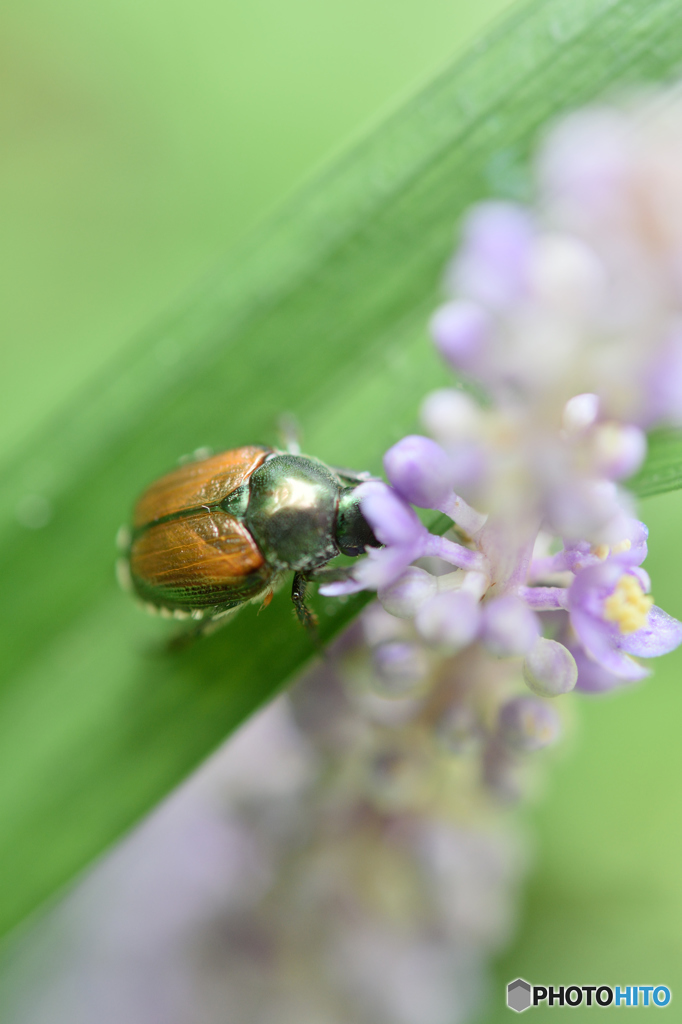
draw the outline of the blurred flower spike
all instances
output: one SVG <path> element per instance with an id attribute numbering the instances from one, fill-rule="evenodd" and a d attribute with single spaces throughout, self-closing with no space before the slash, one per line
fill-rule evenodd
<path id="1" fill-rule="evenodd" d="M 356 736 L 358 798 L 384 823 L 384 854 L 407 819 L 422 843 L 432 827 L 458 826 L 460 843 L 483 823 L 500 842 L 505 828 L 491 809 L 527 793 L 533 753 L 558 741 L 566 710 L 556 698 L 573 690 L 606 692 L 650 674 L 642 660 L 665 654 L 682 643 L 682 624 L 654 605 L 645 562 L 648 533 L 624 484 L 645 461 L 648 428 L 682 421 L 682 105 L 643 100 L 637 107 L 587 110 L 563 121 L 548 138 L 537 160 L 537 200 L 531 210 L 505 202 L 481 203 L 464 220 L 460 245 L 446 272 L 447 300 L 431 318 L 431 333 L 438 350 L 457 375 L 452 386 L 427 395 L 420 410 L 424 433 L 403 437 L 384 454 L 385 483 L 367 482 L 359 491 L 362 510 L 383 546 L 356 564 L 349 579 L 320 588 L 329 596 L 376 589 L 378 600 L 363 613 L 361 633 L 334 649 L 324 674 L 334 667 L 367 730 Z M 443 537 L 431 534 L 416 510 L 436 510 L 452 524 Z M 342 749 L 339 718 L 324 733 Z M 456 930 L 444 942 L 450 954 L 463 933 Z M 415 937 L 410 951 L 415 961 L 424 953 Z"/>
<path id="2" fill-rule="evenodd" d="M 374 588 L 387 612 L 413 621 L 421 643 L 449 657 L 475 644 L 494 658 L 516 658 L 528 687 L 546 698 L 572 689 L 606 690 L 650 674 L 639 661 L 670 652 L 682 642 L 682 625 L 653 604 L 648 575 L 640 566 L 647 554 L 647 528 L 634 517 L 631 497 L 620 483 L 638 471 L 646 454 L 646 428 L 682 422 L 682 112 L 679 101 L 663 104 L 658 97 L 625 108 L 592 108 L 567 118 L 549 135 L 536 163 L 537 199 L 532 209 L 500 201 L 479 204 L 464 219 L 460 245 L 446 272 L 447 301 L 432 315 L 431 330 L 436 347 L 458 375 L 458 384 L 426 396 L 421 417 L 428 436 L 406 436 L 385 454 L 384 467 L 390 485 L 366 484 L 361 499 L 363 511 L 384 546 L 358 565 L 351 580 L 323 588 L 328 595 Z M 430 535 L 411 506 L 441 511 L 451 518 L 453 528 L 442 538 Z"/>

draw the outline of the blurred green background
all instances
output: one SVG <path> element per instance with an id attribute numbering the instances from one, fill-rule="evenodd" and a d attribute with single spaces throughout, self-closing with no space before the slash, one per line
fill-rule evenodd
<path id="1" fill-rule="evenodd" d="M 0 14 L 0 213 L 3 225 L 0 273 L 4 399 L 0 408 L 0 450 L 3 455 L 52 410 L 60 407 L 117 351 L 211 267 L 227 247 L 325 161 L 427 79 L 509 5 L 501 0 L 399 0 L 349 0 L 345 2 L 197 0 L 86 3 L 79 0 L 6 0 Z"/>
<path id="2" fill-rule="evenodd" d="M 144 327 L 208 270 L 225 249 L 310 174 L 466 46 L 508 5 L 502 0 L 400 0 L 348 0 L 344 3 L 254 0 L 247 5 L 213 0 L 84 3 L 80 0 L 6 0 L 0 18 L 0 261 L 3 401 L 0 405 L 0 458 L 4 458 L 56 409 L 67 407 L 81 387 Z M 555 760 L 544 798 L 526 814 L 535 840 L 536 869 L 527 891 L 518 939 L 497 965 L 499 1008 L 491 1007 L 486 1021 L 512 1019 L 502 1005 L 505 982 L 519 974 L 536 983 L 666 983 L 682 994 L 682 958 L 680 781 L 681 656 L 663 661 L 653 682 L 613 699 L 579 700 L 575 733 Z M 650 568 L 658 603 L 681 618 L 682 497 L 671 495 L 648 501 L 642 510 L 652 529 Z"/>

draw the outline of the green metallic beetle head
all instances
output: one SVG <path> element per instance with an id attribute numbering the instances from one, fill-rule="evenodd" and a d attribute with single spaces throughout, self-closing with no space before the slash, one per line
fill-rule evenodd
<path id="1" fill-rule="evenodd" d="M 306 456 L 290 454 L 276 454 L 267 459 L 251 476 L 249 501 L 244 520 L 267 562 L 275 568 L 307 572 L 324 564 L 341 552 L 353 556 L 361 554 L 367 546 L 380 546 L 363 515 L 355 492 L 358 485 L 346 486 L 339 476 L 321 462 Z"/>
<path id="2" fill-rule="evenodd" d="M 335 538 L 340 551 L 344 554 L 355 557 L 363 554 L 367 547 L 376 547 L 380 545 L 374 534 L 372 529 L 362 513 L 360 506 L 360 501 L 357 495 L 357 485 L 344 488 L 339 499 Z"/>

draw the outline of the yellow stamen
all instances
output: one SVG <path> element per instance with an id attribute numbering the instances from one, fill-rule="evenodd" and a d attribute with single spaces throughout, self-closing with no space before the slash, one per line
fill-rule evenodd
<path id="1" fill-rule="evenodd" d="M 604 543 L 597 545 L 592 548 L 592 552 L 599 560 L 603 561 L 611 554 L 616 554 L 629 551 L 632 545 L 630 540 L 627 538 L 611 546 Z"/>
<path id="2" fill-rule="evenodd" d="M 653 598 L 645 594 L 638 579 L 632 575 L 626 573 L 620 577 L 613 593 L 605 600 L 604 609 L 605 620 L 617 623 L 621 634 L 628 634 L 644 627 L 649 612 L 653 604 Z"/>
<path id="3" fill-rule="evenodd" d="M 627 538 L 612 546 L 611 551 L 612 554 L 616 554 L 628 551 L 631 549 L 632 545 L 630 539 Z"/>

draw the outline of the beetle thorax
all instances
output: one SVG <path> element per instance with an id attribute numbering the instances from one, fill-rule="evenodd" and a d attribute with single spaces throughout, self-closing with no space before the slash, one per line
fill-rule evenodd
<path id="1" fill-rule="evenodd" d="M 334 537 L 338 501 L 341 488 L 338 480 L 326 466 L 306 456 L 282 454 L 270 458 L 251 475 L 250 496 L 246 517 L 248 527 L 268 563 L 275 568 L 307 571 L 327 562 L 339 552 Z"/>

